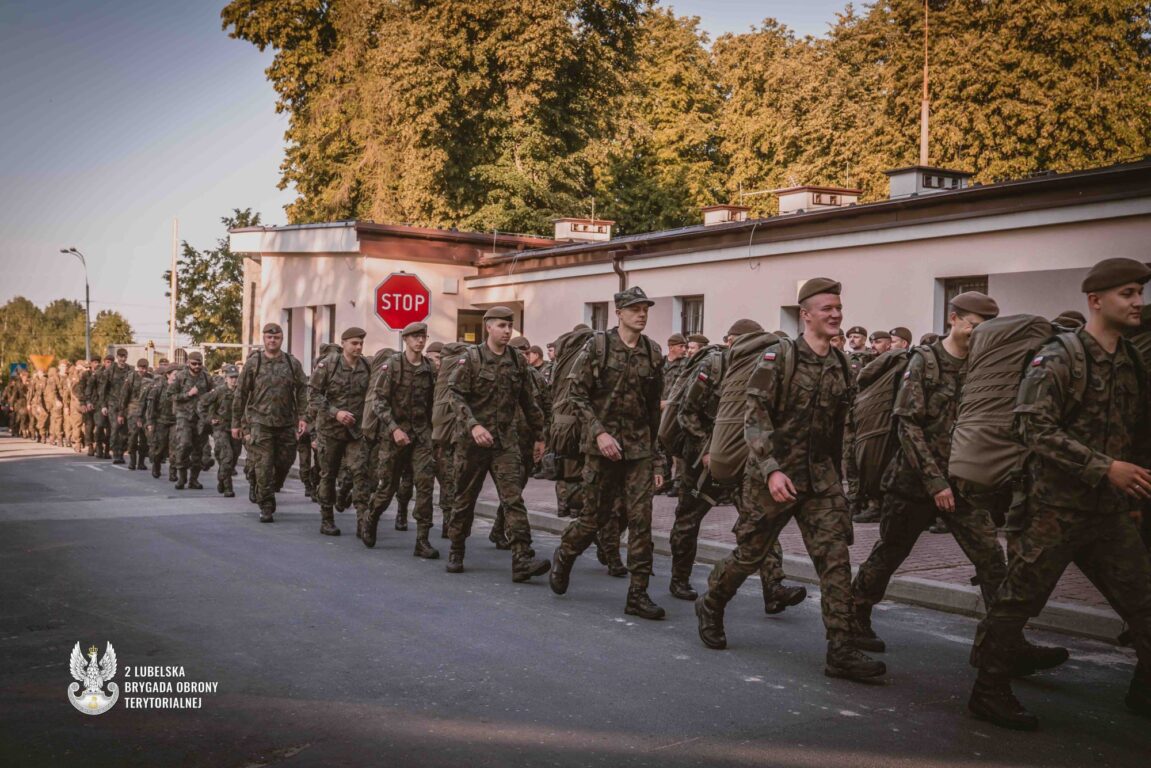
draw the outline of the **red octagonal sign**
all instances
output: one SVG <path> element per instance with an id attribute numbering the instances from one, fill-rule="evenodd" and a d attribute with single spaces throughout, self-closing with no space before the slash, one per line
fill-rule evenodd
<path id="1" fill-rule="evenodd" d="M 375 313 L 391 330 L 400 331 L 409 323 L 425 321 L 428 316 L 430 308 L 430 292 L 426 285 L 415 275 L 401 272 L 391 274 L 375 288 Z"/>

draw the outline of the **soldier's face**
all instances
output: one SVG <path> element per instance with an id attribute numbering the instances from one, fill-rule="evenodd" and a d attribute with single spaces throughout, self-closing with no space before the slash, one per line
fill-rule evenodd
<path id="1" fill-rule="evenodd" d="M 416 354 L 422 353 L 427 343 L 427 334 L 411 334 L 403 338 L 408 350 Z"/>
<path id="2" fill-rule="evenodd" d="M 126 361 L 127 357 L 126 355 L 122 356 L 117 355 L 116 364 L 122 367 L 126 366 Z"/>
<path id="3" fill-rule="evenodd" d="M 861 334 L 854 333 L 852 334 L 848 334 L 846 338 L 850 343 L 853 349 L 861 349 L 865 343 L 865 337 Z"/>
<path id="4" fill-rule="evenodd" d="M 228 376 L 225 380 L 228 389 L 234 389 L 237 385 L 238 381 L 238 377 L 232 376 Z"/>
<path id="5" fill-rule="evenodd" d="M 543 358 L 539 353 L 529 352 L 527 357 L 529 364 L 534 367 L 538 367 L 543 362 Z"/>
<path id="6" fill-rule="evenodd" d="M 692 356 L 696 354 L 702 346 L 697 342 L 688 342 L 685 348 L 686 352 L 688 356 Z"/>
<path id="7" fill-rule="evenodd" d="M 891 341 L 891 345 L 893 349 L 900 350 L 907 350 L 910 346 L 908 341 L 900 337 L 893 337 Z"/>
<path id="8" fill-rule="evenodd" d="M 346 356 L 350 357 L 354 360 L 360 357 L 363 352 L 364 338 L 361 337 L 357 338 L 351 338 L 343 341 L 343 351 Z"/>
<path id="9" fill-rule="evenodd" d="M 197 374 L 200 371 L 202 364 L 200 361 L 190 360 L 187 363 L 187 367 L 193 375 Z"/>
<path id="10" fill-rule="evenodd" d="M 807 299 L 801 309 L 801 317 L 804 321 L 806 329 L 811 330 L 816 336 L 830 339 L 838 335 L 843 317 L 842 304 L 838 295 L 828 293 L 815 295 Z"/>
<path id="11" fill-rule="evenodd" d="M 441 353 L 437 352 L 431 352 L 426 355 L 432 362 L 437 372 L 440 368 L 441 360 Z"/>
<path id="12" fill-rule="evenodd" d="M 616 310 L 620 326 L 632 331 L 641 332 L 645 329 L 648 320 L 649 308 L 647 304 L 638 304 Z"/>
<path id="13" fill-rule="evenodd" d="M 877 353 L 882 354 L 890 350 L 892 346 L 892 340 L 880 338 L 872 340 L 872 347 Z"/>
<path id="14" fill-rule="evenodd" d="M 106 369 L 110 368 L 113 364 L 111 360 L 104 360 L 103 363 L 103 367 Z"/>
<path id="15" fill-rule="evenodd" d="M 668 356 L 670 360 L 677 360 L 683 357 L 688 351 L 688 345 L 684 344 L 676 344 L 668 346 Z"/>
<path id="16" fill-rule="evenodd" d="M 837 335 L 832 337 L 831 341 L 831 345 L 837 348 L 842 350 L 845 345 L 845 337 L 841 335 Z"/>
<path id="17" fill-rule="evenodd" d="M 950 336 L 958 340 L 968 340 L 974 328 L 985 320 L 981 316 L 973 314 L 966 314 L 960 315 L 956 313 L 952 313 L 949 319 L 951 324 Z"/>
<path id="18" fill-rule="evenodd" d="M 555 347 L 552 345 L 548 345 L 546 352 L 547 352 L 547 357 L 549 361 L 554 361 L 556 353 L 555 352 Z"/>
<path id="19" fill-rule="evenodd" d="M 1108 326 L 1123 328 L 1138 328 L 1141 323 L 1141 311 L 1144 303 L 1142 298 L 1143 286 L 1137 283 L 1130 283 L 1123 286 L 1098 293 L 1088 294 L 1088 303 L 1091 310 L 1099 313 Z"/>
<path id="20" fill-rule="evenodd" d="M 169 371 L 166 377 L 169 384 L 174 383 L 176 378 L 177 373 L 174 369 L 173 371 Z"/>
<path id="21" fill-rule="evenodd" d="M 493 343 L 499 347 L 504 347 L 509 343 L 512 335 L 512 325 L 511 321 L 504 319 L 492 319 L 485 322 L 486 333 Z"/>
<path id="22" fill-rule="evenodd" d="M 279 351 L 282 345 L 283 339 L 283 334 L 264 333 L 263 336 L 263 344 L 266 351 L 275 353 Z"/>

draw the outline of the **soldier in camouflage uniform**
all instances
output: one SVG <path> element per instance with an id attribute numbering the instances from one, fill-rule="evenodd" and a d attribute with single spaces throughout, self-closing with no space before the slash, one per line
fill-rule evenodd
<path id="1" fill-rule="evenodd" d="M 40 443 L 48 443 L 49 411 L 45 400 L 45 396 L 48 385 L 48 378 L 44 371 L 36 370 L 32 377 L 32 381 L 29 391 L 29 410 L 32 415 L 36 439 Z"/>
<path id="2" fill-rule="evenodd" d="M 678 413 L 678 420 L 684 435 L 683 457 L 685 472 L 669 540 L 672 559 L 670 592 L 675 598 L 695 601 L 699 596 L 689 582 L 696 558 L 700 528 L 704 518 L 721 492 L 706 474 L 709 460 L 708 450 L 719 405 L 720 388 L 723 372 L 723 349 L 716 348 L 706 355 L 694 369 L 684 372 L 692 378 L 683 394 Z M 803 601 L 807 594 L 805 587 L 790 587 L 783 585 L 782 551 L 777 540 L 772 543 L 760 569 L 766 614 L 774 615 Z M 759 324 L 749 318 L 735 321 L 725 336 L 725 344 L 729 345 L 741 335 L 764 330 Z M 739 515 L 735 529 L 748 517 L 742 501 L 737 492 L 734 499 Z"/>
<path id="3" fill-rule="evenodd" d="M 148 372 L 147 359 L 141 358 L 137 362 L 135 371 L 130 372 L 123 386 L 119 410 L 124 414 L 127 437 L 126 442 L 129 458 L 128 466 L 130 470 L 147 469 L 144 459 L 147 447 L 145 425 L 142 414 L 148 389 L 150 388 L 152 376 Z"/>
<path id="4" fill-rule="evenodd" d="M 106 369 L 103 412 L 108 418 L 109 437 L 108 441 L 114 464 L 123 464 L 127 433 L 125 416 L 122 410 L 123 388 L 132 369 L 127 363 L 127 351 L 120 347 L 116 352 L 116 359 L 113 365 Z"/>
<path id="5" fill-rule="evenodd" d="M 59 366 L 48 370 L 43 398 L 45 408 L 48 412 L 48 426 L 49 443 L 56 446 L 62 446 L 64 442 L 64 419 L 66 392 L 66 373 L 66 364 L 63 360 Z"/>
<path id="6" fill-rule="evenodd" d="M 232 436 L 232 413 L 235 390 L 238 383 L 239 369 L 233 365 L 225 365 L 223 372 L 223 384 L 214 386 L 213 390 L 201 399 L 199 406 L 201 420 L 212 429 L 214 454 L 218 469 L 217 476 L 217 492 L 229 498 L 234 497 L 233 479 L 232 475 L 243 445 L 241 440 Z"/>
<path id="7" fill-rule="evenodd" d="M 211 379 L 203 369 L 202 355 L 198 352 L 190 352 L 188 356 L 185 369 L 179 372 L 174 381 L 169 387 L 176 419 L 173 438 L 174 452 L 172 464 L 177 471 L 176 491 L 188 488 L 198 490 L 203 488 L 198 479 L 202 468 L 202 450 L 210 429 L 200 418 L 197 406 L 198 399 L 211 391 L 213 387 Z"/>
<path id="8" fill-rule="evenodd" d="M 74 452 L 82 453 L 87 445 L 85 441 L 84 426 L 85 405 L 83 401 L 83 387 L 82 382 L 87 371 L 88 364 L 86 360 L 80 359 L 71 369 L 67 382 L 68 405 L 67 412 L 67 433 Z"/>
<path id="9" fill-rule="evenodd" d="M 317 495 L 321 506 L 321 534 L 333 536 L 341 534 L 334 521 L 335 482 L 342 464 L 349 471 L 353 485 L 353 499 L 359 524 L 367 514 L 371 487 L 367 476 L 368 446 L 361 430 L 365 401 L 372 372 L 362 353 L 366 331 L 353 327 L 344 331 L 341 337 L 342 353 L 330 355 L 317 363 L 309 384 L 309 404 L 315 409 L 320 448 L 319 452 L 321 476 Z"/>
<path id="10" fill-rule="evenodd" d="M 444 345 L 434 391 L 433 416 L 433 440 L 437 470 L 437 479 L 440 484 L 439 504 L 442 516 L 442 538 L 449 538 L 451 517 L 455 506 L 455 446 L 462 436 L 454 418 L 454 411 L 448 386 L 450 375 L 458 361 L 467 351 L 468 345 L 461 342 L 450 342 Z"/>
<path id="11" fill-rule="evenodd" d="M 628 566 L 631 576 L 624 613 L 647 619 L 661 619 L 666 613 L 650 599 L 647 590 L 652 571 L 653 549 L 651 530 L 653 489 L 663 481 L 664 464 L 657 445 L 663 384 L 662 369 L 663 358 L 658 345 L 643 335 L 649 308 L 654 304 L 638 286 L 615 294 L 614 301 L 620 325 L 599 338 L 593 336 L 584 347 L 569 373 L 571 401 L 581 414 L 584 428 L 583 507 L 578 517 L 567 526 L 555 556 L 555 567 L 549 583 L 556 594 L 566 593 L 574 560 L 589 546 L 611 514 L 617 498 L 622 498 L 629 525 Z"/>
<path id="12" fill-rule="evenodd" d="M 95 456 L 97 451 L 96 440 L 96 414 L 99 408 L 94 400 L 97 378 L 102 368 L 100 357 L 92 357 L 86 370 L 81 376 L 79 384 L 80 391 L 79 395 L 83 410 L 83 419 L 84 441 L 88 456 Z"/>
<path id="13" fill-rule="evenodd" d="M 289 353 L 282 351 L 283 331 L 277 323 L 268 323 L 262 328 L 263 351 L 253 352 L 243 366 L 233 403 L 232 436 L 240 440 L 242 426 L 247 428 L 246 446 L 247 464 L 253 469 L 250 477 L 256 481 L 250 496 L 260 507 L 260 522 L 270 523 L 274 521 L 275 493 L 281 488 L 296 457 L 298 434 L 308 427 L 305 419 L 308 383 L 300 363 Z"/>
<path id="14" fill-rule="evenodd" d="M 522 469 L 516 411 L 522 410 L 534 441 L 534 459 L 543 454 L 543 416 L 533 395 L 530 375 L 521 355 L 507 346 L 511 339 L 513 311 L 505 307 L 492 307 L 484 315 L 485 339 L 483 344 L 470 348 L 455 364 L 449 376 L 449 393 L 458 425 L 456 449 L 456 498 L 449 530 L 451 545 L 447 572 L 462 573 L 467 538 L 470 534 L 477 500 L 485 477 L 490 474 L 505 508 L 506 528 L 513 554 L 512 577 L 514 582 L 523 582 L 550 570 L 550 561 L 536 558 L 531 545 L 531 532 L 521 490 Z"/>
<path id="15" fill-rule="evenodd" d="M 885 674 L 885 665 L 864 655 L 850 642 L 851 608 L 851 574 L 849 550 L 852 530 L 839 474 L 843 429 L 851 386 L 845 356 L 829 344 L 842 320 L 841 284 L 826 277 L 807 281 L 797 296 L 805 331 L 796 341 L 768 346 L 749 378 L 744 433 L 749 450 L 742 491 L 745 515 L 735 531 L 737 544 L 733 554 L 715 566 L 709 578 L 709 589 L 696 603 L 700 638 L 709 648 L 726 648 L 723 626 L 723 611 L 745 579 L 759 569 L 772 544 L 789 521 L 795 518 L 820 580 L 822 613 L 828 640 L 825 674 L 860 681 Z M 785 370 L 794 365 L 787 391 L 782 391 Z"/>
<path id="16" fill-rule="evenodd" d="M 160 478 L 162 464 L 169 459 L 171 432 L 176 422 L 173 399 L 173 391 L 169 388 L 175 381 L 178 371 L 176 366 L 167 367 L 161 366 L 157 372 L 157 382 L 149 391 L 146 412 L 147 428 L 150 440 L 151 473 L 154 478 Z M 177 478 L 176 469 L 170 463 L 168 477 L 169 482 L 175 482 Z"/>
<path id="17" fill-rule="evenodd" d="M 1039 722 L 1012 694 L 1010 676 L 1028 672 L 1029 655 L 1020 640 L 1026 620 L 1039 614 L 1066 567 L 1074 562 L 1095 585 L 1129 626 L 1138 662 L 1125 703 L 1133 712 L 1151 718 L 1151 565 L 1130 512 L 1151 497 L 1151 472 L 1146 468 L 1151 430 L 1147 373 L 1143 370 L 1137 350 L 1122 335 L 1139 326 L 1143 287 L 1151 277 L 1151 269 L 1136 260 L 1119 258 L 1096 263 L 1081 284 L 1091 315 L 1085 327 L 1047 342 L 1028 366 L 1017 397 L 1015 412 L 1021 437 L 1029 450 L 1024 470 L 1022 531 L 1007 566 L 1007 574 L 985 619 L 979 625 L 971 657 L 979 673 L 968 706 L 972 713 L 999 726 L 1033 731 Z"/>
<path id="18" fill-rule="evenodd" d="M 371 499 L 369 515 L 364 527 L 363 544 L 374 547 L 379 518 L 398 488 L 403 466 L 411 467 L 415 488 L 414 518 L 417 525 L 417 537 L 413 554 L 424 559 L 437 559 L 440 553 L 430 544 L 429 535 L 433 522 L 434 464 L 432 438 L 432 415 L 436 377 L 435 365 L 422 354 L 428 337 L 425 323 L 411 323 L 402 330 L 404 350 L 383 364 L 375 387 L 373 409 L 381 431 L 378 457 L 376 490 Z"/>
<path id="19" fill-rule="evenodd" d="M 96 449 L 95 454 L 97 458 L 104 459 L 110 458 L 110 426 L 106 408 L 107 390 L 111 383 L 112 368 L 114 364 L 114 356 L 106 355 L 102 361 L 102 366 L 96 369 L 89 381 L 88 400 L 93 409 L 93 439 Z"/>

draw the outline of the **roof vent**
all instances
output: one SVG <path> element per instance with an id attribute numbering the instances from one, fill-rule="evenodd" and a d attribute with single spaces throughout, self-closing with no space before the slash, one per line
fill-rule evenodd
<path id="1" fill-rule="evenodd" d="M 885 171 L 889 179 L 889 198 L 893 199 L 965 189 L 969 186 L 972 174 L 962 171 L 919 165 Z"/>
<path id="2" fill-rule="evenodd" d="M 562 218 L 555 220 L 554 238 L 559 241 L 580 242 L 602 242 L 611 240 L 612 227 L 615 221 L 581 218 Z"/>
<path id="3" fill-rule="evenodd" d="M 702 208 L 704 226 L 710 226 L 734 222 L 742 222 L 748 219 L 750 208 L 745 206 L 735 205 L 713 205 Z"/>
<path id="4" fill-rule="evenodd" d="M 779 215 L 848 207 L 857 203 L 862 190 L 848 188 L 807 185 L 773 190 L 779 201 Z"/>

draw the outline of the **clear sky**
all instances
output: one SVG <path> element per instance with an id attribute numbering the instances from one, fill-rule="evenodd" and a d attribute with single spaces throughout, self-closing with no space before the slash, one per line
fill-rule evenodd
<path id="1" fill-rule="evenodd" d="M 41 306 L 57 297 L 84 299 L 83 271 L 77 260 L 58 251 L 73 245 L 87 255 L 93 313 L 112 307 L 128 317 L 140 340 L 167 338 L 167 301 L 161 276 L 171 260 L 172 219 L 179 217 L 181 238 L 204 250 L 224 233 L 219 219 L 235 208 L 253 207 L 269 225 L 286 223 L 282 206 L 291 200 L 292 192 L 277 189 L 286 116 L 274 113 L 275 95 L 263 74 L 272 57 L 248 43 L 230 39 L 219 27 L 220 0 L 0 0 L 0 167 L 0 304 L 22 294 Z M 743 31 L 773 16 L 802 34 L 822 35 L 846 1 L 679 0 L 665 3 L 681 14 L 699 16 L 710 36 Z"/>

